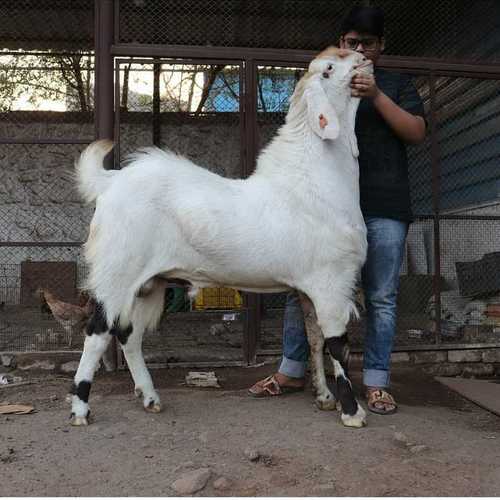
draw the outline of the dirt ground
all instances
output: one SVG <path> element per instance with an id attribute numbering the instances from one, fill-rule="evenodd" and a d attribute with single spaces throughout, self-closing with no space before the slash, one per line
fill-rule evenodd
<path id="1" fill-rule="evenodd" d="M 193 496 L 500 496 L 500 418 L 464 400 L 413 368 L 396 369 L 393 375 L 393 389 L 400 406 L 399 412 L 392 416 L 369 415 L 368 426 L 360 430 L 343 428 L 337 412 L 321 412 L 315 408 L 310 391 L 259 401 L 248 396 L 245 389 L 258 378 L 271 372 L 274 365 L 255 368 L 215 369 L 222 389 L 187 388 L 183 383 L 187 369 L 153 370 L 153 376 L 164 405 L 164 412 L 154 415 L 145 413 L 132 391 L 133 387 L 128 373 L 98 374 L 90 398 L 95 423 L 85 428 L 73 428 L 68 425 L 69 405 L 65 400 L 70 378 L 57 376 L 33 376 L 32 384 L 0 389 L 0 402 L 33 404 L 38 412 L 27 415 L 0 415 L 0 496 L 178 496 L 170 485 L 186 471 L 209 467 L 211 476 L 205 488 Z M 214 490 L 213 481 L 225 477 L 228 485 L 224 490 Z M 359 370 L 352 373 L 356 388 L 360 390 L 360 374 Z M 261 454 L 260 459 L 252 462 L 248 457 L 249 450 Z"/>

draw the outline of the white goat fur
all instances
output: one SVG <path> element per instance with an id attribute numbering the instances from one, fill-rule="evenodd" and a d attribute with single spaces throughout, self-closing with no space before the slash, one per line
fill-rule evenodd
<path id="1" fill-rule="evenodd" d="M 324 338 L 342 335 L 353 309 L 352 291 L 366 255 L 366 230 L 359 205 L 358 168 L 354 121 L 359 99 L 351 97 L 349 85 L 356 64 L 360 64 L 362 56 L 353 52 L 331 51 L 312 61 L 309 71 L 297 85 L 286 120 L 275 138 L 260 154 L 255 172 L 247 179 L 238 180 L 223 178 L 169 151 L 149 147 L 134 154 L 126 167 L 118 171 L 103 170 L 103 159 L 112 147 L 111 141 L 97 141 L 85 150 L 76 166 L 80 191 L 87 203 L 96 200 L 96 208 L 85 249 L 85 256 L 90 268 L 88 287 L 102 304 L 109 325 L 118 317 L 122 326 L 133 324 L 133 332 L 123 351 L 138 359 L 143 329 L 155 327 L 163 311 L 163 289 L 153 277 L 184 279 L 192 283 L 194 289 L 222 285 L 253 292 L 275 292 L 297 289 L 312 300 Z M 144 373 L 143 360 L 128 363 L 138 389 L 156 399 Z M 83 358 L 74 383 L 94 374 Z M 140 288 L 154 291 L 144 297 L 137 297 Z M 328 125 L 320 124 L 320 114 L 327 119 Z M 90 353 L 93 334 L 87 338 Z"/>

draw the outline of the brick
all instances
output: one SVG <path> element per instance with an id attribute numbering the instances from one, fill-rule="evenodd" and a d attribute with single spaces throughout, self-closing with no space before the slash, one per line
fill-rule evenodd
<path id="1" fill-rule="evenodd" d="M 482 351 L 482 361 L 488 363 L 500 363 L 500 349 L 490 349 Z"/>
<path id="2" fill-rule="evenodd" d="M 442 376 L 453 377 L 461 374 L 463 369 L 463 365 L 456 363 L 437 363 L 424 368 L 425 373 L 435 376 Z"/>
<path id="3" fill-rule="evenodd" d="M 79 365 L 79 361 L 68 361 L 68 362 L 61 364 L 60 369 L 62 372 L 67 373 L 73 373 L 77 371 Z"/>
<path id="4" fill-rule="evenodd" d="M 27 360 L 26 362 L 19 363 L 18 366 L 21 370 L 55 370 L 55 363 L 48 360 L 41 360 L 35 361 L 31 360 Z"/>
<path id="5" fill-rule="evenodd" d="M 481 361 L 482 357 L 481 351 L 477 350 L 452 350 L 448 352 L 448 359 L 450 362 L 463 363 L 472 363 Z"/>
<path id="6" fill-rule="evenodd" d="M 16 357 L 13 355 L 6 354 L 2 354 L 0 357 L 1 366 L 2 365 L 5 367 L 15 368 L 16 366 Z"/>
<path id="7" fill-rule="evenodd" d="M 408 353 L 406 352 L 397 352 L 391 354 L 391 362 L 394 363 L 409 363 L 410 361 L 410 357 Z"/>
<path id="8" fill-rule="evenodd" d="M 475 363 L 470 365 L 462 365 L 463 367 L 462 375 L 465 377 L 486 377 L 494 375 L 495 369 L 493 364 L 479 363 Z"/>
<path id="9" fill-rule="evenodd" d="M 422 352 L 415 352 L 411 353 L 410 359 L 416 364 L 431 363 L 441 363 L 447 361 L 447 351 L 424 351 Z"/>

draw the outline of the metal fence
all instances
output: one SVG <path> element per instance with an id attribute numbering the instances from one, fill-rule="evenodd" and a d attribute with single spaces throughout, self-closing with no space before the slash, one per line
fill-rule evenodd
<path id="1" fill-rule="evenodd" d="M 92 2 L 7 0 L 0 9 L 6 20 L 0 34 L 3 51 L 0 55 L 0 155 L 2 181 L 0 191 L 0 351 L 63 350 L 82 348 L 82 334 L 56 320 L 40 297 L 40 286 L 50 290 L 59 300 L 83 306 L 81 293 L 86 273 L 81 251 L 93 209 L 80 204 L 71 175 L 73 161 L 82 149 L 96 137 L 114 137 L 117 142 L 116 163 L 138 147 L 152 145 L 171 148 L 216 173 L 233 178 L 250 176 L 257 156 L 283 122 L 293 89 L 315 51 L 337 41 L 342 15 L 355 3 L 381 5 L 387 14 L 387 50 L 380 64 L 388 70 L 410 73 L 424 101 L 430 132 L 423 145 L 409 148 L 411 193 L 415 219 L 410 229 L 400 286 L 397 349 L 420 349 L 442 346 L 500 345 L 496 315 L 488 315 L 500 292 L 498 265 L 500 210 L 499 199 L 500 125 L 500 37 L 493 30 L 500 19 L 498 2 L 485 0 L 479 9 L 470 2 L 407 2 L 402 10 L 399 2 L 306 1 L 196 1 L 103 0 Z M 284 294 L 239 294 L 228 290 L 208 291 L 191 304 L 181 288 L 167 290 L 166 312 L 159 329 L 146 335 L 144 349 L 149 363 L 254 363 L 258 356 L 280 353 Z M 363 320 L 348 327 L 353 345 L 363 347 Z M 233 217 L 230 206 L 223 217 Z"/>

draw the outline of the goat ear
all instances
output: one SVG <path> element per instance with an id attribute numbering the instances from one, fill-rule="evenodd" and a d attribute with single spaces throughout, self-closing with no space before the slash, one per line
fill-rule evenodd
<path id="1" fill-rule="evenodd" d="M 350 135 L 349 139 L 350 141 L 352 155 L 356 158 L 360 157 L 359 156 L 359 152 L 357 140 L 354 130 Z"/>
<path id="2" fill-rule="evenodd" d="M 312 77 L 304 92 L 305 100 L 306 98 L 308 120 L 312 129 L 320 138 L 334 140 L 339 136 L 340 130 L 340 126 L 338 117 L 334 109 L 331 105 L 321 85 L 320 80 Z"/>
<path id="3" fill-rule="evenodd" d="M 352 154 L 355 158 L 359 157 L 358 143 L 355 131 L 355 126 L 356 114 L 358 107 L 359 99 L 357 103 L 353 100 L 349 110 L 347 114 L 348 125 L 347 132 L 351 149 Z"/>

